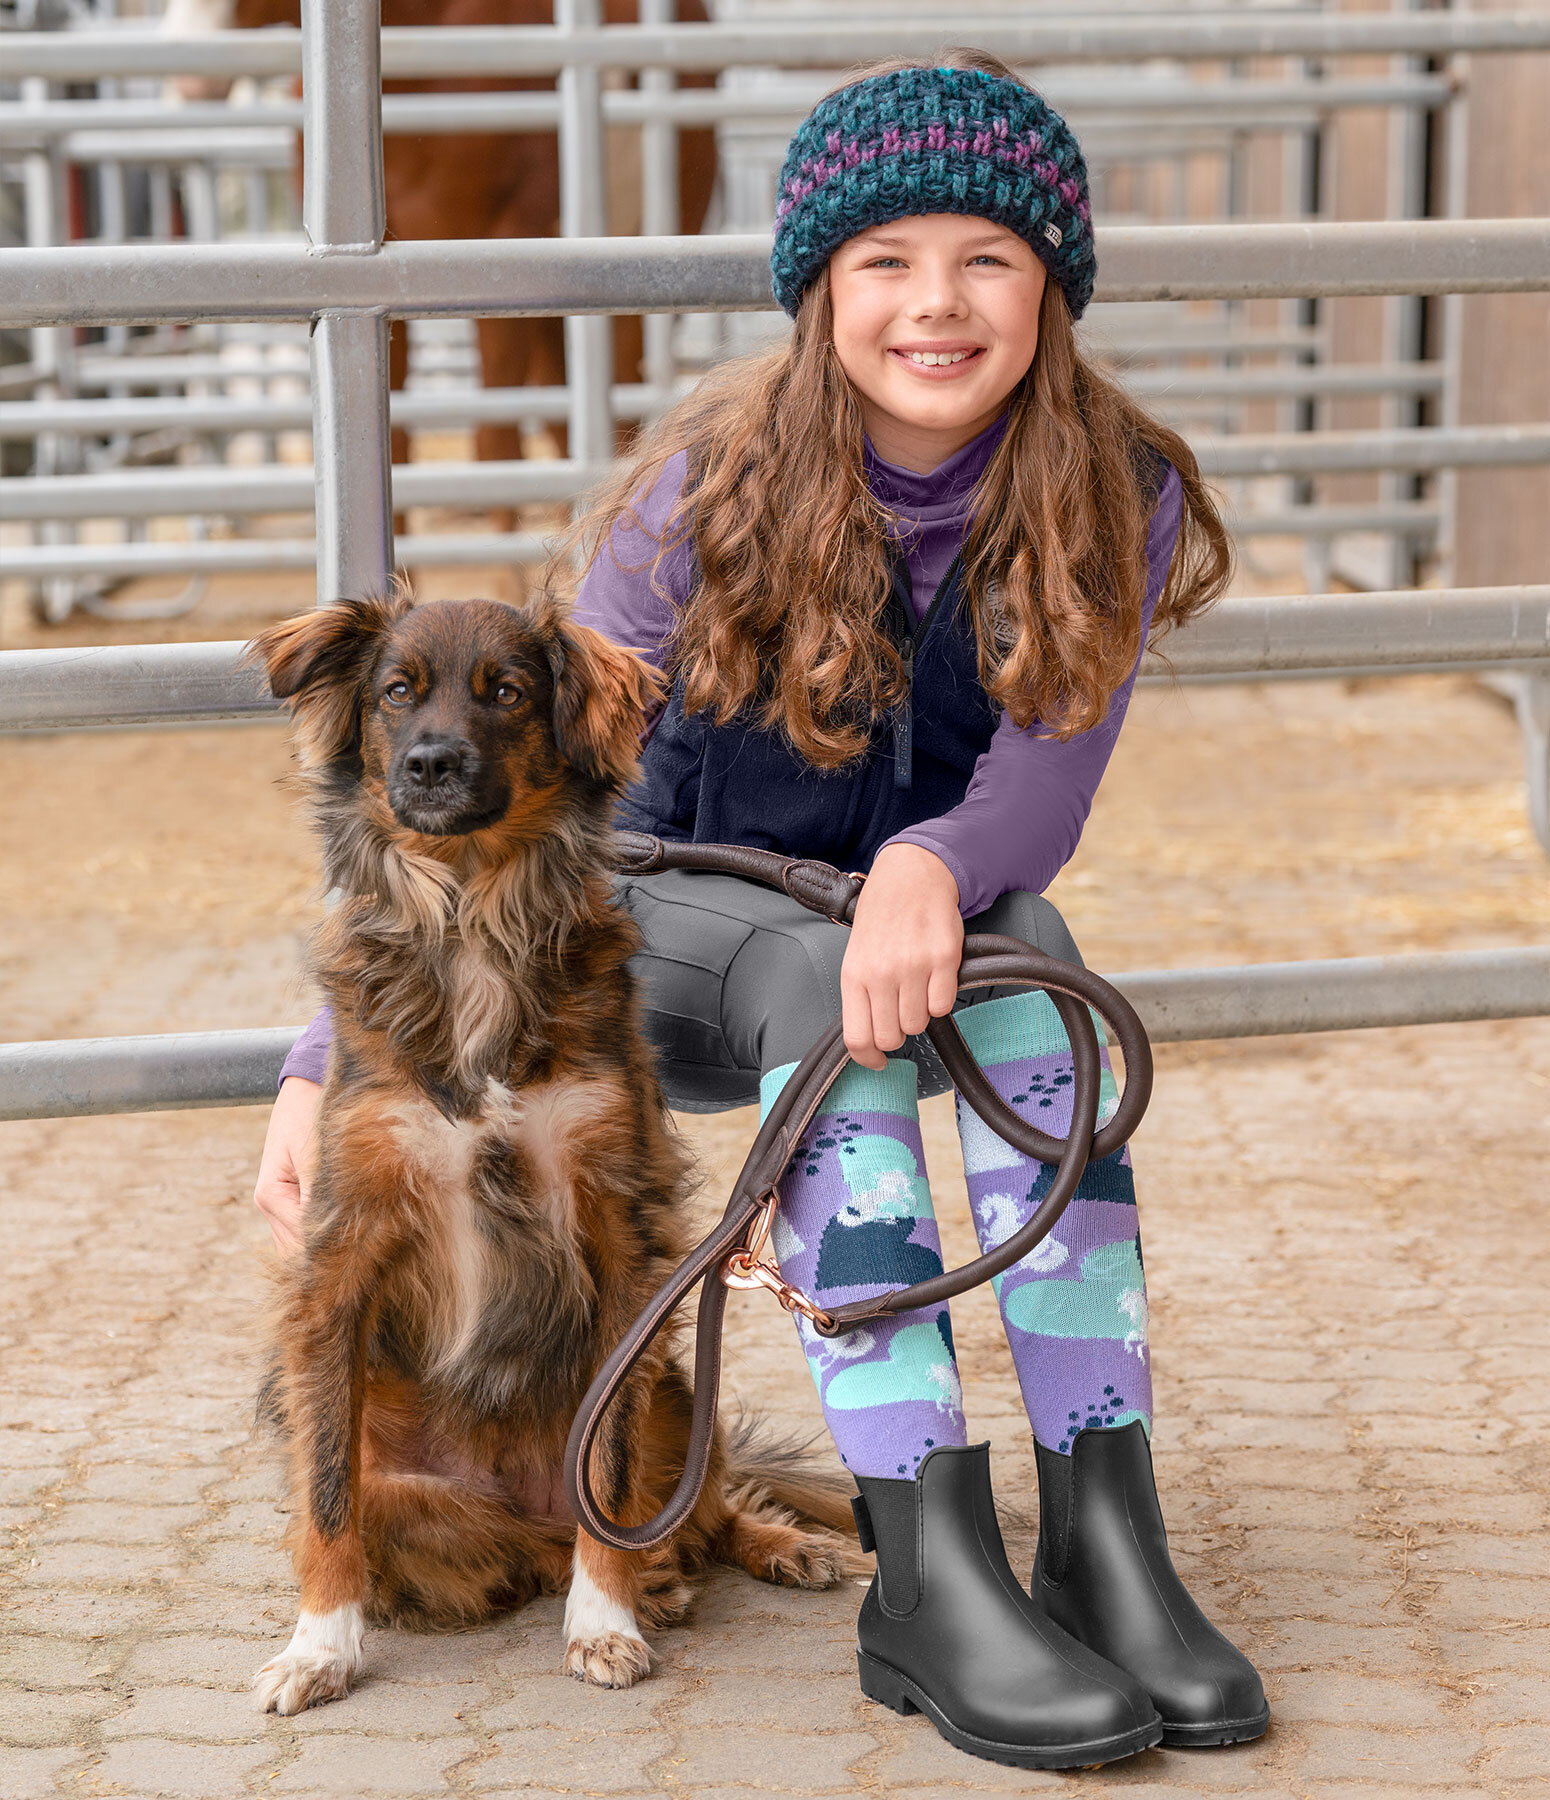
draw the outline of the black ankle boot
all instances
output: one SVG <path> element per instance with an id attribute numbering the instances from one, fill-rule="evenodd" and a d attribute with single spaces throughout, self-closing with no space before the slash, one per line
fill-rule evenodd
<path id="1" fill-rule="evenodd" d="M 1112 1761 L 1156 1744 L 1163 1728 L 1141 1686 L 1051 1624 L 1022 1590 L 1006 1558 L 990 1486 L 988 1444 L 970 1448 L 940 1447 L 926 1454 L 913 1481 L 856 1476 L 862 1499 L 855 1504 L 863 1548 L 877 1552 L 877 1571 L 860 1612 L 858 1660 L 862 1693 L 900 1713 L 923 1711 L 946 1740 L 970 1754 L 1023 1768 L 1062 1768 Z"/>
<path id="2" fill-rule="evenodd" d="M 1088 1647 L 1132 1675 L 1150 1695 L 1164 1721 L 1163 1744 L 1178 1747 L 1220 1745 L 1257 1738 L 1267 1729 L 1269 1711 L 1260 1679 L 1248 1660 L 1204 1617 L 1172 1566 L 1154 1482 L 1148 1441 L 1140 1420 L 1121 1428 L 1084 1429 L 1076 1435 L 1069 1458 L 1037 1445 L 1041 1523 L 1032 1581 L 1032 1596 L 1047 1616 Z"/>

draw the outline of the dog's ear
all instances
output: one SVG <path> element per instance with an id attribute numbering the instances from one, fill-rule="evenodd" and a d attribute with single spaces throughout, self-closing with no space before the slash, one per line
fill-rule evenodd
<path id="1" fill-rule="evenodd" d="M 244 662 L 264 666 L 274 697 L 290 701 L 305 762 L 323 763 L 354 749 L 358 743 L 362 685 L 386 633 L 408 609 L 410 602 L 401 594 L 390 597 L 344 601 L 283 620 L 254 638 L 245 649 Z"/>
<path id="2" fill-rule="evenodd" d="M 664 678 L 636 652 L 618 646 L 601 633 L 554 612 L 544 636 L 554 684 L 553 731 L 560 754 L 580 775 L 605 785 L 622 788 L 638 773 L 640 740 L 649 713 L 663 694 Z"/>

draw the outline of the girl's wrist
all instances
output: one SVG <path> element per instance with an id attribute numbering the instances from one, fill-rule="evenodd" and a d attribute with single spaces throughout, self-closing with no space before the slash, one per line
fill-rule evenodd
<path id="1" fill-rule="evenodd" d="M 874 872 L 887 858 L 890 868 L 909 870 L 912 878 L 941 884 L 945 891 L 950 891 L 953 904 L 957 906 L 960 896 L 956 877 L 944 860 L 934 852 L 922 846 L 907 842 L 888 843 L 877 853 L 873 863 Z"/>

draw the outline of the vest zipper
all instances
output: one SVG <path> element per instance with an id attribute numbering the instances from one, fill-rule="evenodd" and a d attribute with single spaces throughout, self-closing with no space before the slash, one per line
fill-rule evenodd
<path id="1" fill-rule="evenodd" d="M 950 590 L 961 564 L 961 557 L 955 557 L 922 618 L 912 626 L 910 622 L 911 606 L 902 594 L 897 580 L 892 594 L 904 628 L 898 647 L 904 664 L 904 696 L 893 711 L 894 788 L 898 791 L 912 788 L 913 704 L 914 663 L 917 646 L 924 638 L 946 593 Z"/>
<path id="2" fill-rule="evenodd" d="M 904 667 L 905 692 L 894 712 L 893 735 L 894 761 L 894 788 L 909 789 L 912 785 L 912 721 L 913 669 L 916 639 L 912 635 L 906 638 L 901 648 Z"/>

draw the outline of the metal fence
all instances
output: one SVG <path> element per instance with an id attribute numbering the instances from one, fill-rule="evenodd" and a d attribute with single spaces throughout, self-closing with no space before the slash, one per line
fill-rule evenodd
<path id="1" fill-rule="evenodd" d="M 1241 148 L 1260 133 L 1311 146 L 1330 119 L 1351 108 L 1385 107 L 1393 117 L 1395 211 L 1405 217 L 1421 209 L 1427 121 L 1448 120 L 1445 191 L 1456 189 L 1466 85 L 1455 57 L 1545 46 L 1544 16 L 1419 13 L 1379 19 L 1281 10 L 1238 17 L 1172 10 L 1084 20 L 996 12 L 952 27 L 1014 59 L 1037 59 L 1042 87 L 1079 122 L 1099 194 L 1114 170 L 1167 159 L 1182 185 L 1188 157 L 1205 150 L 1227 162 L 1228 211 L 1241 206 Z M 600 29 L 587 13 L 559 29 L 397 30 L 382 35 L 387 74 L 558 74 L 553 93 L 393 94 L 380 103 L 382 129 L 392 131 L 560 131 L 567 232 L 590 237 L 602 230 L 601 127 L 612 122 L 642 126 L 642 213 L 647 236 L 675 230 L 677 129 L 719 124 L 735 223 L 767 219 L 773 156 L 827 78 L 814 72 L 876 49 L 879 23 L 731 18 L 712 26 L 670 26 L 674 0 L 644 0 L 642 27 Z M 57 327 L 41 324 L 32 399 L 0 400 L 0 436 L 33 442 L 44 483 L 6 501 L 11 515 L 36 521 L 33 547 L 9 559 L 14 575 L 45 585 L 54 617 L 106 582 L 165 572 L 197 577 L 222 571 L 307 567 L 313 552 L 304 536 L 234 542 L 196 530 L 183 542 L 145 542 L 144 520 L 158 513 L 203 522 L 205 486 L 163 469 L 120 470 L 118 482 L 78 477 L 82 442 L 111 432 L 110 463 L 134 433 L 164 431 L 218 446 L 232 433 L 292 431 L 311 417 L 304 396 L 232 397 L 205 389 L 266 380 L 262 367 L 188 354 L 137 359 L 61 356 Z M 1413 427 L 1422 405 L 1452 411 L 1450 358 L 1421 363 L 1414 323 L 1421 296 L 1398 297 L 1382 361 L 1354 370 L 1319 366 L 1327 345 L 1312 322 L 1280 334 L 1291 363 L 1273 372 L 1240 366 L 1268 340 L 1229 316 L 1265 287 L 1219 290 L 1225 316 L 1193 339 L 1175 318 L 1163 344 L 1138 342 L 1133 321 L 1094 325 L 1139 389 L 1181 423 L 1233 430 L 1246 402 L 1279 398 L 1286 428 L 1265 438 L 1251 476 L 1279 478 L 1286 502 L 1243 508 L 1233 522 L 1241 537 L 1302 537 L 1311 586 L 1326 586 L 1335 544 L 1376 533 L 1384 543 L 1379 587 L 1411 580 L 1418 558 L 1446 559 L 1450 540 L 1447 450 L 1412 451 L 1407 430 L 1350 448 L 1383 477 L 1378 500 L 1354 507 L 1312 504 L 1303 435 L 1326 400 L 1359 392 L 1383 396 L 1390 427 Z M 234 105 L 200 102 L 170 112 L 159 100 L 120 94 L 123 83 L 181 73 L 266 80 L 302 72 L 303 33 L 285 30 L 180 39 L 144 29 L 11 37 L 4 60 L 20 98 L 0 104 L 0 155 L 26 161 L 30 243 L 51 243 L 65 162 L 96 162 L 106 220 L 126 162 L 182 165 L 190 236 L 210 241 L 220 232 L 212 185 L 226 158 L 248 171 L 281 155 L 305 108 L 282 94 Z M 568 421 L 583 464 L 609 450 L 605 418 L 649 418 L 673 396 L 672 317 L 660 312 L 647 321 L 646 381 L 613 389 L 600 325 L 568 326 L 576 375 L 567 391 L 497 390 L 470 395 L 461 423 Z M 537 534 L 439 532 L 400 541 L 406 566 L 538 560 Z M 449 466 L 435 476 L 404 470 L 400 506 L 521 495 L 520 474 Z M 239 522 L 278 506 L 305 514 L 311 479 L 298 468 L 237 472 L 218 516 Z M 197 395 L 191 407 L 118 397 L 153 359 L 170 386 L 181 369 Z M 1204 382 L 1137 362 L 1188 347 L 1222 363 Z M 394 423 L 414 429 L 447 420 L 446 401 L 411 393 L 394 402 Z M 937 42 L 942 26 L 889 13 L 885 41 L 916 48 Z M 1540 446 L 1480 439 L 1460 451 L 1474 461 L 1540 459 Z M 1390 52 L 1389 74 L 1333 75 L 1329 58 Z M 1241 60 L 1257 54 L 1299 59 L 1289 77 L 1244 73 Z M 716 90 L 676 90 L 683 69 L 722 70 L 727 84 Z M 554 470 L 546 497 L 562 500 L 587 482 L 589 469 Z M 639 69 L 639 89 L 611 92 L 597 80 L 602 67 Z M 1436 496 L 1416 496 L 1414 454 L 1436 458 Z M 80 541 L 85 518 L 120 522 L 119 543 Z M 54 98 L 49 81 L 97 82 L 98 99 Z M 1299 179 L 1292 210 L 1318 216 L 1318 182 Z M 22 392 L 28 370 L 0 371 L 0 392 Z M 78 391 L 117 379 L 118 395 L 82 400 Z M 1192 62 L 1215 70 L 1215 80 L 1184 79 Z M 1222 465 L 1233 490 L 1248 487 L 1238 469 Z"/>
<path id="2" fill-rule="evenodd" d="M 148 32 L 11 37 L 4 46 L 11 73 L 38 82 L 119 74 L 303 74 L 304 242 L 31 246 L 0 258 L 0 322 L 33 329 L 211 319 L 287 322 L 309 330 L 311 469 L 159 470 L 156 506 L 190 513 L 315 507 L 316 540 L 287 552 L 317 571 L 319 601 L 381 586 L 394 567 L 393 505 L 477 492 L 494 504 L 571 495 L 592 481 L 611 452 L 614 413 L 659 402 L 660 390 L 609 391 L 606 314 L 769 311 L 767 239 L 706 237 L 602 237 L 602 127 L 625 97 L 603 91 L 601 70 L 825 66 L 877 52 L 876 27 L 847 24 L 601 27 L 600 0 L 557 0 L 555 28 L 378 32 L 375 0 L 307 5 L 302 32 L 233 33 L 183 41 Z M 1550 291 L 1550 220 L 1398 219 L 1368 224 L 1107 225 L 1098 232 L 1102 302 Z M 556 73 L 556 94 L 486 96 L 491 108 L 560 125 L 564 241 L 384 242 L 382 73 Z M 1169 648 L 1178 673 L 1197 680 L 1398 669 L 1510 667 L 1550 678 L 1550 588 L 1386 592 L 1229 602 Z M 1550 1013 L 1550 950 L 1513 950 L 1119 976 L 1160 1040 Z M 520 397 L 568 420 L 572 455 L 561 462 L 390 466 L 389 319 L 554 314 L 566 318 L 568 387 Z M 1257 14 L 959 20 L 952 33 L 1016 59 L 1454 54 L 1550 48 L 1550 16 L 1539 14 Z M 292 1032 L 275 1030 L 0 1047 L 0 1117 L 21 1117 L 265 1100 Z M 227 643 L 0 654 L 0 729 L 262 717 L 272 705 Z M 1215 446 L 1204 466 L 1223 476 L 1302 475 L 1319 470 L 1433 470 L 1550 460 L 1550 427 L 1468 428 L 1242 436 Z M 130 517 L 143 505 L 128 476 L 112 471 L 29 479 L 19 500 L 30 518 Z M 1416 362 L 1362 371 L 1294 369 L 1262 378 L 1267 397 L 1298 400 L 1321 391 L 1440 392 L 1445 373 Z M 1372 508 L 1289 506 L 1277 529 L 1349 531 L 1353 515 L 1400 534 L 1435 529 L 1434 509 L 1388 495 Z M 701 118 L 723 102 L 656 86 L 627 97 L 640 116 L 665 125 Z M 39 433 L 97 429 L 118 401 L 30 400 Z M 89 568 L 91 546 L 43 543 L 19 554 L 28 575 Z M 1385 87 L 1384 105 L 1456 105 L 1456 88 L 1421 75 Z M 212 541 L 178 567 L 233 567 L 274 547 Z M 942 28 L 903 20 L 888 30 L 890 48 L 934 49 Z M 239 414 L 266 430 L 299 419 L 293 400 Z M 1267 97 L 1295 120 L 1309 98 L 1295 82 Z M 1247 392 L 1239 369 L 1196 381 Z M 1307 328 L 1293 319 L 1276 340 L 1298 347 Z M 126 545 L 146 569 L 165 547 Z M 1534 800 L 1546 835 L 1543 755 Z M 122 402 L 155 421 L 155 400 Z M 0 137 L 27 122 L 0 116 Z M 90 128 L 72 115 L 60 133 Z M 492 554 L 472 539 L 467 559 Z"/>

